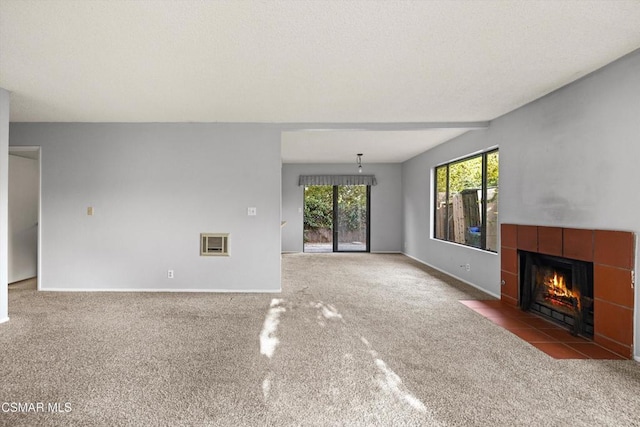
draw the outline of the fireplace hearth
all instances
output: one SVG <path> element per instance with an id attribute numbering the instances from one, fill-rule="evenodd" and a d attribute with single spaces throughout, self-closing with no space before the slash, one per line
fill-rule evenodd
<path id="1" fill-rule="evenodd" d="M 531 311 L 556 323 L 566 328 L 574 335 L 578 335 L 592 339 L 594 333 L 593 290 L 593 263 L 566 258 L 546 255 L 524 251 L 519 251 L 521 271 L 519 275 L 520 279 L 519 306 L 525 311 Z"/>

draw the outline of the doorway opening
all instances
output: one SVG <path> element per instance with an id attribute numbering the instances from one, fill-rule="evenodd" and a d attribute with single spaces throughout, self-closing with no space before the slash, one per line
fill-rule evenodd
<path id="1" fill-rule="evenodd" d="M 9 290 L 26 289 L 40 289 L 39 276 L 41 261 L 41 235 L 40 231 L 41 179 L 40 147 L 23 147 L 9 146 L 9 153 L 8 234 L 8 276 Z"/>
<path id="2" fill-rule="evenodd" d="M 370 230 L 370 185 L 309 185 L 304 188 L 304 219 L 303 248 L 304 252 L 318 253 L 337 252 L 369 252 Z"/>

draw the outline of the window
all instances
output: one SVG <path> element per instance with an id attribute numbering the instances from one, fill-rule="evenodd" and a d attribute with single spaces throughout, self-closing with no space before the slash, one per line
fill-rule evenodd
<path id="1" fill-rule="evenodd" d="M 435 238 L 478 248 L 490 251 L 497 252 L 498 210 L 499 156 L 498 150 L 494 150 L 438 166 L 435 170 L 435 193 L 434 234 Z"/>

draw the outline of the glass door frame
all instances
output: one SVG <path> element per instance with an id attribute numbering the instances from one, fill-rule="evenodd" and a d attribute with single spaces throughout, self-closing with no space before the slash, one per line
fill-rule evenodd
<path id="1" fill-rule="evenodd" d="M 333 185 L 333 225 L 332 236 L 333 252 L 348 253 L 370 253 L 371 217 L 371 185 L 366 185 L 366 235 L 365 250 L 340 250 L 339 245 L 338 218 L 339 214 L 338 203 L 338 188 L 344 185 Z"/>

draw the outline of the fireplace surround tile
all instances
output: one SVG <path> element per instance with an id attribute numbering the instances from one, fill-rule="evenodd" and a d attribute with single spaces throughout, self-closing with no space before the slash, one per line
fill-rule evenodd
<path id="1" fill-rule="evenodd" d="M 599 345 L 611 351 L 624 356 L 627 360 L 632 358 L 631 353 L 632 350 L 631 345 L 623 344 L 617 342 L 600 335 L 594 335 L 594 342 Z"/>
<path id="2" fill-rule="evenodd" d="M 517 248 L 517 226 L 510 224 L 501 224 L 501 234 L 500 239 L 502 247 Z"/>
<path id="3" fill-rule="evenodd" d="M 620 231 L 596 230 L 594 242 L 594 263 L 603 264 L 633 270 L 634 246 L 634 238 L 633 233 Z"/>
<path id="4" fill-rule="evenodd" d="M 518 275 L 504 271 L 501 272 L 502 280 L 503 284 L 501 288 L 501 293 L 512 298 L 517 301 L 518 297 Z"/>
<path id="5" fill-rule="evenodd" d="M 634 292 L 632 285 L 632 277 L 631 270 L 623 269 L 604 265 L 594 264 L 594 283 L 599 284 L 594 287 L 594 298 L 620 305 L 633 310 Z"/>
<path id="6" fill-rule="evenodd" d="M 521 225 L 517 225 L 517 245 L 518 249 L 534 252 L 538 251 L 538 226 Z"/>
<path id="7" fill-rule="evenodd" d="M 543 254 L 555 256 L 562 256 L 563 250 L 563 233 L 562 228 L 554 227 L 542 227 L 538 227 L 538 252 Z"/>
<path id="8" fill-rule="evenodd" d="M 518 265 L 517 250 L 509 248 L 502 248 L 501 253 L 501 270 L 514 274 L 518 274 Z"/>
<path id="9" fill-rule="evenodd" d="M 563 228 L 563 257 L 570 258 L 589 262 L 593 261 L 593 230 Z"/>
<path id="10" fill-rule="evenodd" d="M 627 308 L 601 300 L 597 299 L 594 302 L 594 337 L 600 335 L 623 344 L 632 343 L 633 317 L 633 311 Z"/>

